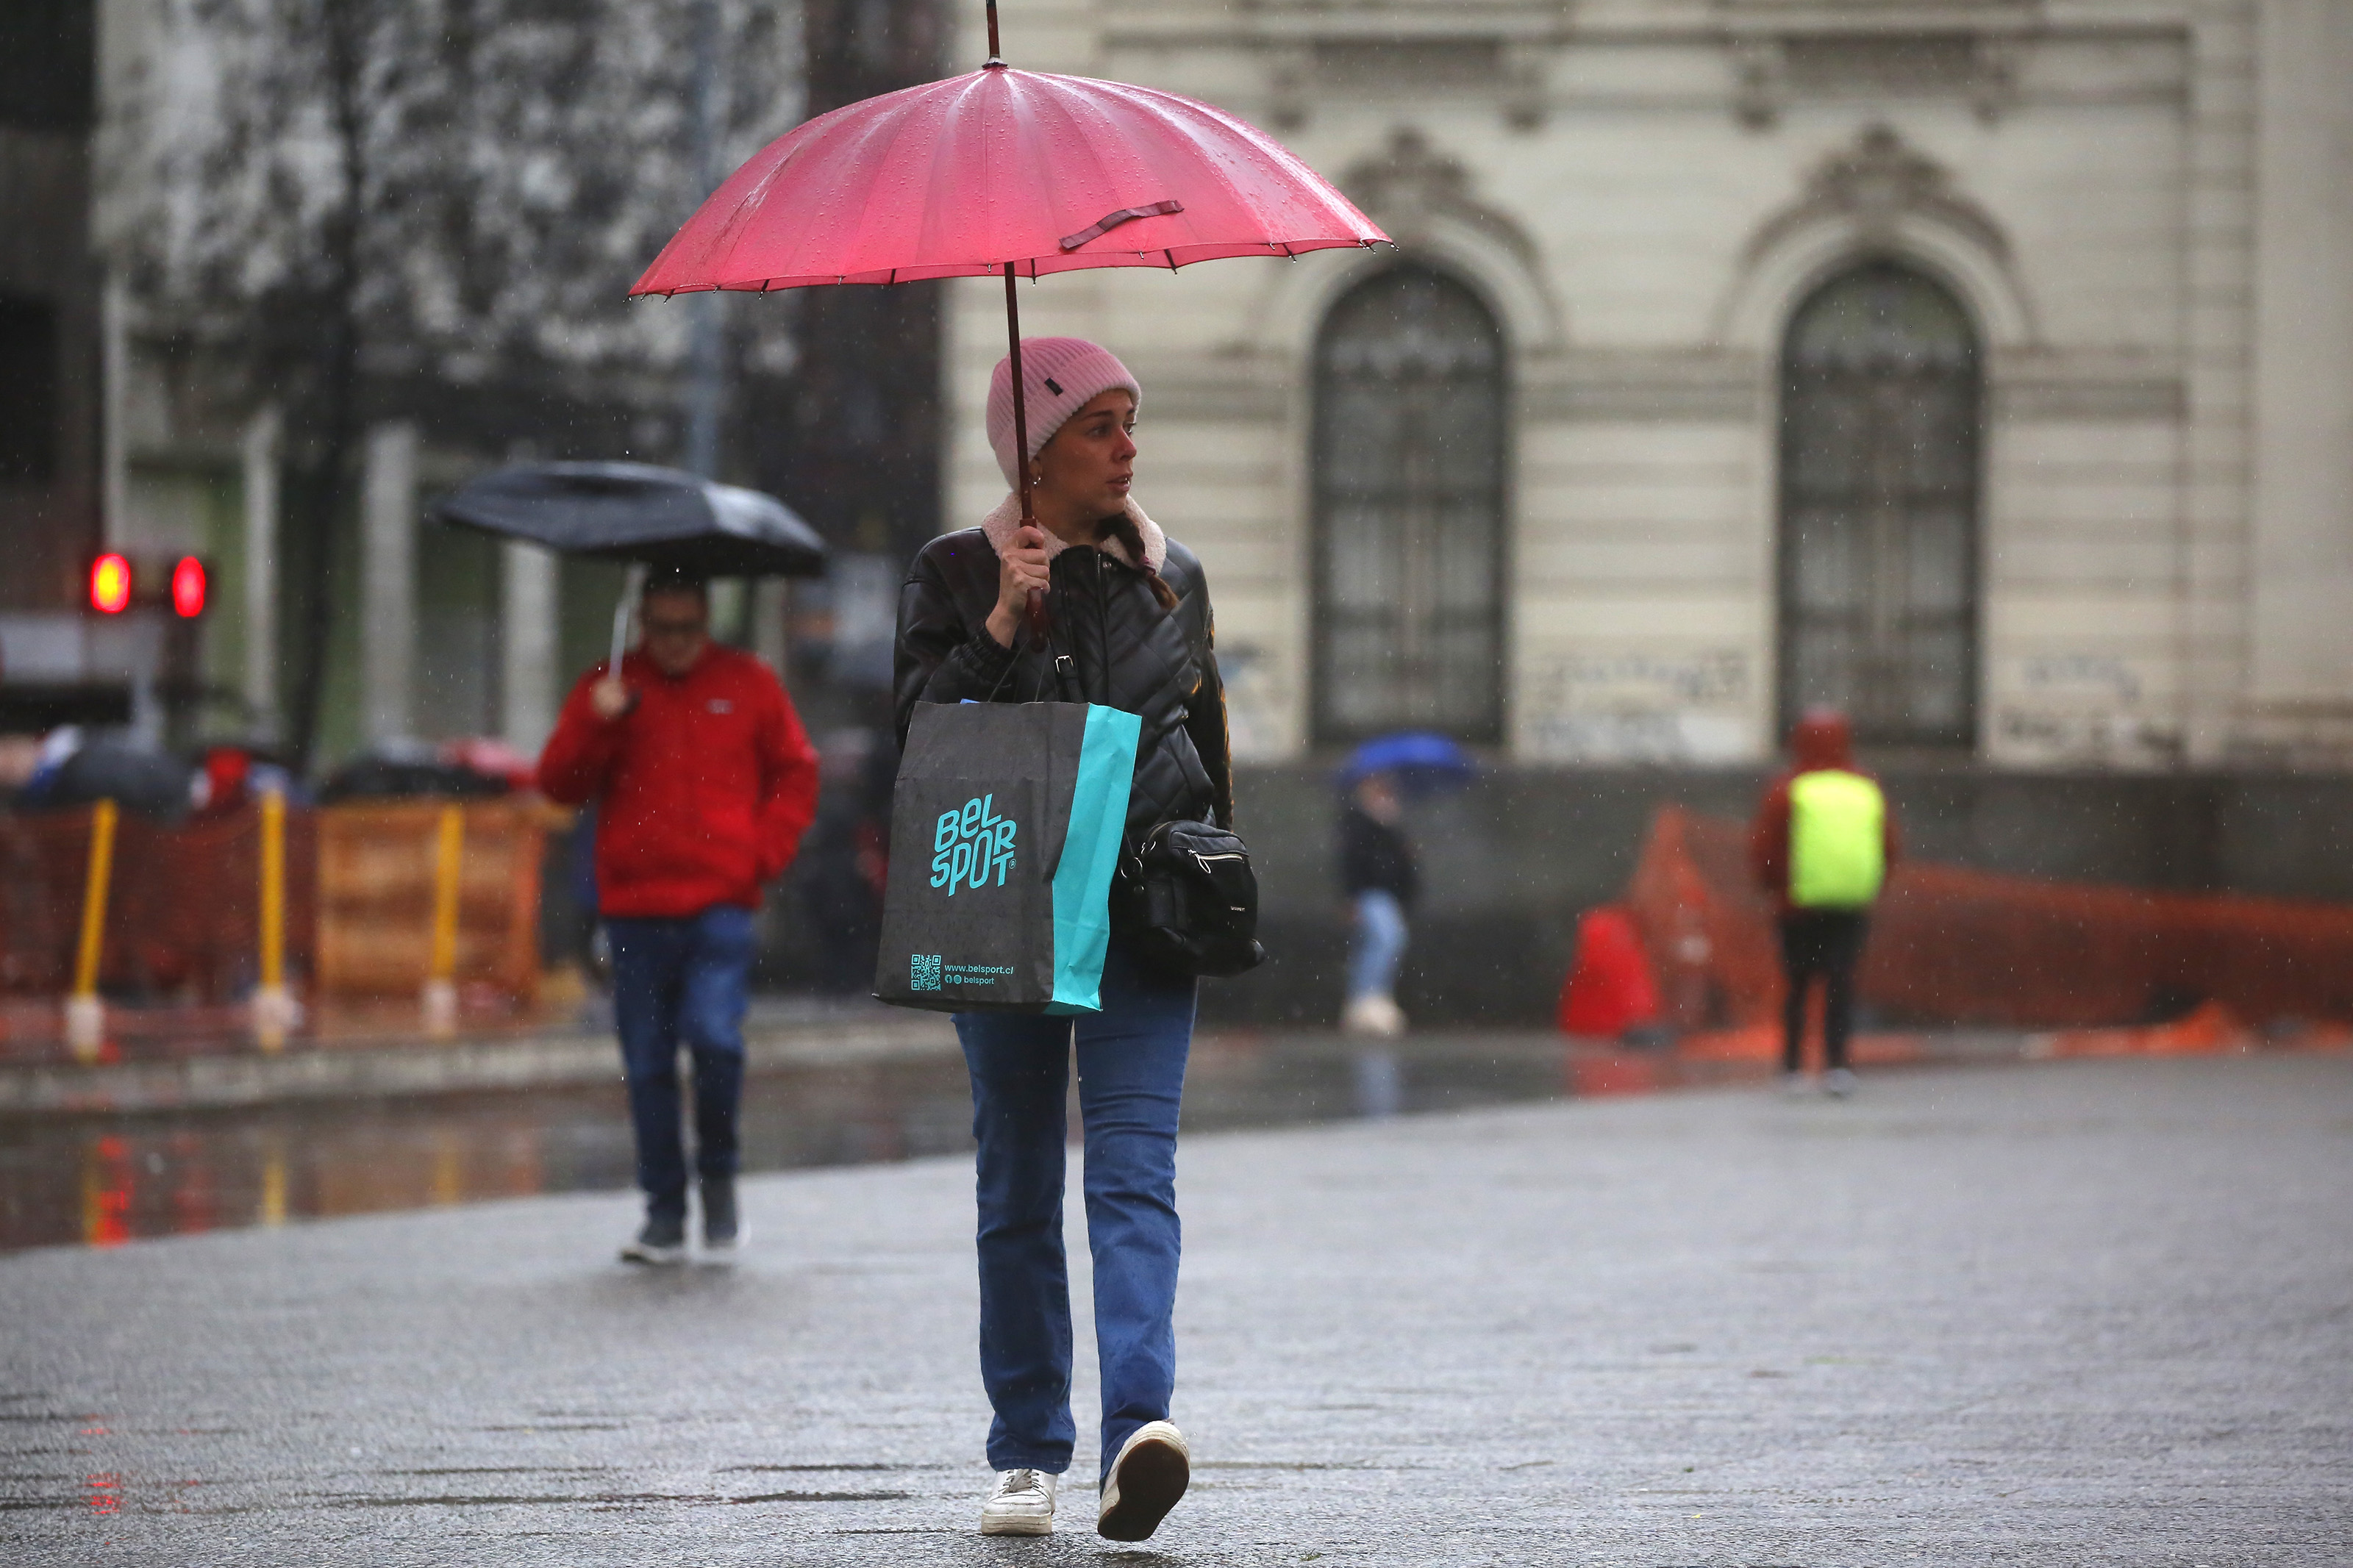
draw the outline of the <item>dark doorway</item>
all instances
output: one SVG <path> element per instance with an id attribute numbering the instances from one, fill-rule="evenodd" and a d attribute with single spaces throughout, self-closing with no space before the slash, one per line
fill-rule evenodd
<path id="1" fill-rule="evenodd" d="M 55 478 L 58 430 L 60 426 L 58 312 L 48 301 L 0 293 L 0 480 L 47 482 Z"/>
<path id="2" fill-rule="evenodd" d="M 1462 284 L 1428 267 L 1402 265 L 1356 285 L 1327 315 L 1317 347 L 1313 464 L 1314 500 L 1314 731 L 1318 741 L 1341 743 L 1400 728 L 1433 730 L 1475 744 L 1500 742 L 1503 720 L 1505 360 L 1503 334 L 1490 310 Z"/>
<path id="3" fill-rule="evenodd" d="M 1779 719 L 1783 733 L 1805 708 L 1824 703 L 1845 710 L 1859 739 L 1884 745 L 1971 747 L 1976 740 L 1978 486 L 1982 378 L 1977 334 L 1958 301 L 1941 285 L 1895 262 L 1873 261 L 1836 278 L 1811 295 L 1793 315 L 1783 352 L 1780 437 Z"/>

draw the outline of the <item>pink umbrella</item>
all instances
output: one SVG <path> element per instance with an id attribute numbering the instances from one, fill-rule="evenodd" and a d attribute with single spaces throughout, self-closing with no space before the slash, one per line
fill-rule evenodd
<path id="1" fill-rule="evenodd" d="M 987 0 L 990 58 L 981 70 L 851 104 L 802 124 L 759 153 L 727 179 L 669 243 L 631 290 L 633 295 L 773 289 L 1001 274 L 1005 279 L 1018 449 L 1027 451 L 1016 278 L 1108 266 L 1175 268 L 1199 260 L 1245 256 L 1292 257 L 1316 249 L 1386 243 L 1388 237 L 1330 184 L 1269 136 L 1215 107 L 1170 93 L 1115 82 L 1015 70 L 999 58 L 996 0 Z M 1019 487 L 1025 522 L 1032 518 L 1026 469 Z"/>

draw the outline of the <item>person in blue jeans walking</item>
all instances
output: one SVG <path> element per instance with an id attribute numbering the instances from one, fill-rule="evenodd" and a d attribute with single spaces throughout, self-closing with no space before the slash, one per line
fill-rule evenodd
<path id="1" fill-rule="evenodd" d="M 1097 1532 L 1117 1542 L 1148 1539 L 1188 1485 L 1190 1449 L 1170 1416 L 1175 1381 L 1174 1306 L 1182 1236 L 1175 1199 L 1175 1152 L 1197 983 L 1143 968 L 1114 929 L 1101 983 L 1101 1012 L 1075 1018 L 979 1011 L 955 1016 L 975 1099 L 981 1376 L 994 1412 L 986 1451 L 997 1479 L 980 1514 L 984 1534 L 1048 1534 L 1054 1529 L 1057 1481 L 1071 1466 L 1077 1436 L 1070 1405 L 1073 1331 L 1063 1238 L 1067 1087 L 1076 1053 L 1102 1408 Z M 1192 552 L 1167 538 L 1132 499 L 1137 382 L 1109 352 L 1079 339 L 1027 339 L 1022 347 L 1029 451 L 1015 452 L 1010 363 L 998 363 L 988 401 L 988 434 L 1009 486 L 1029 479 L 1036 526 L 1024 526 L 1018 496 L 1010 495 L 978 527 L 936 538 L 917 556 L 902 591 L 895 667 L 901 740 L 919 702 L 1030 700 L 1044 691 L 1138 713 L 1141 731 L 1125 829 L 1131 841 L 1162 820 L 1232 822 L 1232 780 L 1206 576 Z M 1058 677 L 1052 648 L 1025 630 L 1024 607 L 1031 591 L 1042 592 L 1071 669 Z"/>
<path id="2" fill-rule="evenodd" d="M 677 1074 L 681 1046 L 692 1061 L 694 1161 L 708 1257 L 732 1258 L 745 1236 L 734 1194 L 744 1053 L 742 1031 L 762 885 L 788 867 L 816 809 L 818 758 L 777 677 L 755 658 L 709 638 L 707 591 L 699 580 L 671 574 L 649 579 L 639 602 L 644 647 L 626 657 L 617 676 L 600 666 L 584 677 L 568 700 L 538 763 L 539 787 L 556 802 L 598 805 L 595 858 L 598 907 L 611 947 L 615 1008 L 647 1216 L 620 1255 L 626 1262 L 660 1265 L 684 1261 L 689 1178 Z"/>
<path id="3" fill-rule="evenodd" d="M 1396 975 L 1409 939 L 1408 913 L 1419 889 L 1419 868 L 1413 849 L 1402 828 L 1403 805 L 1395 781 L 1388 773 L 1376 772 L 1357 781 L 1348 795 L 1339 823 L 1339 869 L 1343 894 L 1350 904 L 1353 921 L 1344 1026 L 1352 1033 L 1391 1037 L 1404 1032 L 1405 1018 L 1395 1000 Z"/>

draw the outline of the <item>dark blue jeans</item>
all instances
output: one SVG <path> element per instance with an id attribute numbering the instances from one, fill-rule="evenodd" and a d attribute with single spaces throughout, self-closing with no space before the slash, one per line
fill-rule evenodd
<path id="1" fill-rule="evenodd" d="M 649 1216 L 683 1218 L 689 1176 L 682 1141 L 677 1058 L 681 1044 L 691 1054 L 693 1070 L 696 1173 L 704 1180 L 733 1176 L 738 1164 L 737 1117 L 745 1060 L 742 1025 L 747 1003 L 748 972 L 755 943 L 753 910 L 717 904 L 691 918 L 609 918 L 606 922 L 612 954 L 615 1009 L 635 1133 L 638 1184 L 647 1194 Z"/>
<path id="2" fill-rule="evenodd" d="M 1074 1035 L 1084 1142 L 1083 1189 L 1093 1270 L 1095 1331 L 1102 1387 L 1102 1468 L 1140 1425 L 1168 1416 L 1176 1371 L 1173 1313 L 1181 1238 L 1175 1202 L 1175 1154 L 1181 1093 L 1195 1013 L 1195 983 L 1154 977 L 1127 962 L 1115 940 L 1104 969 L 1099 1014 L 1071 1017 L 966 1012 L 955 1018 L 970 1072 L 976 1112 L 982 1378 L 995 1413 L 987 1447 L 991 1468 L 1067 1471 L 1076 1435 L 1070 1405 L 1072 1331 L 1063 1236 L 1067 1082 Z"/>

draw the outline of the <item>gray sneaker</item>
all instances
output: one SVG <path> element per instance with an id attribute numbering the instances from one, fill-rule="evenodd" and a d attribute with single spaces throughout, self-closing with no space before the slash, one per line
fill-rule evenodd
<path id="1" fill-rule="evenodd" d="M 706 1180 L 701 1184 L 703 1248 L 714 1261 L 732 1261 L 747 1237 L 747 1227 L 743 1224 L 739 1212 L 734 1182 L 730 1178 Z"/>
<path id="2" fill-rule="evenodd" d="M 687 1250 L 683 1218 L 648 1217 L 635 1239 L 620 1249 L 619 1258 L 623 1262 L 658 1266 L 678 1265 L 685 1261 Z"/>
<path id="3" fill-rule="evenodd" d="M 1824 1082 L 1825 1090 L 1831 1098 L 1842 1100 L 1851 1097 L 1858 1088 L 1856 1075 L 1849 1069 L 1841 1068 L 1831 1070 L 1826 1076 Z"/>

